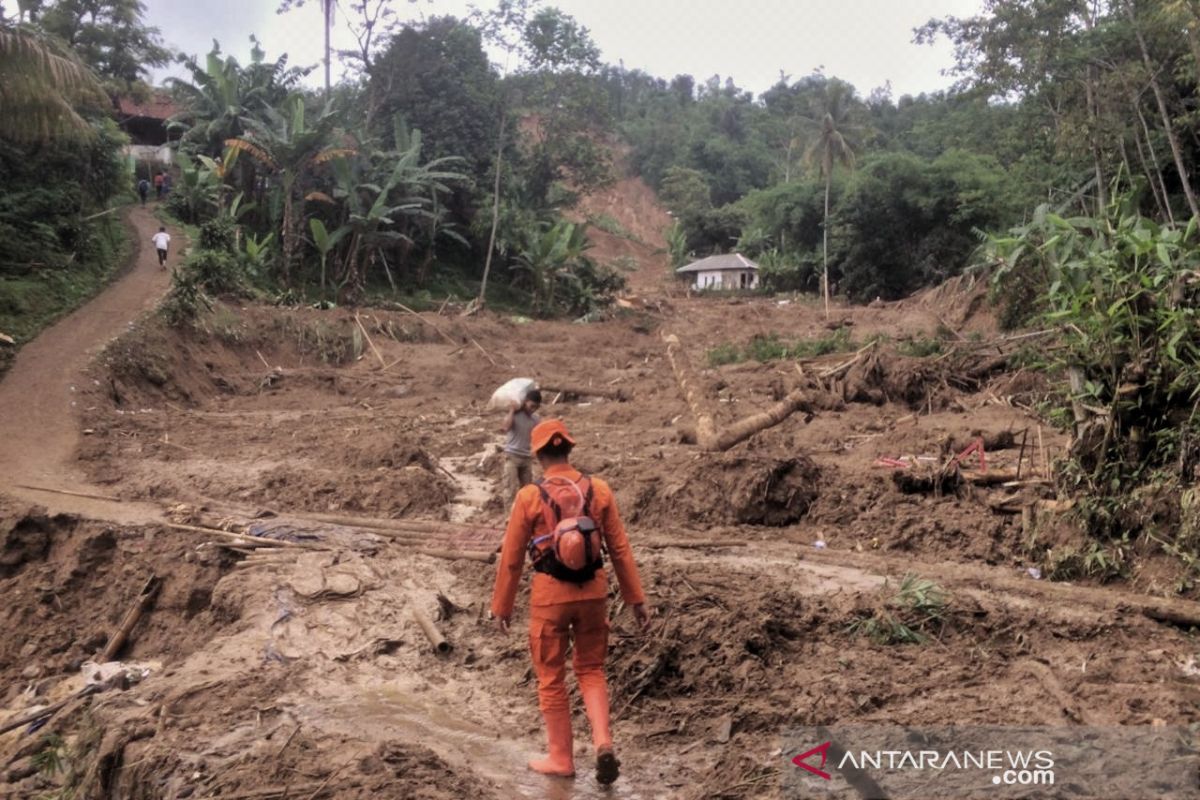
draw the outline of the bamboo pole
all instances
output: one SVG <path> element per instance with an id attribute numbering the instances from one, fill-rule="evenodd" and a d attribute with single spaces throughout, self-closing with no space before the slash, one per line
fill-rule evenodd
<path id="1" fill-rule="evenodd" d="M 161 587 L 161 580 L 156 576 L 152 575 L 143 587 L 134 603 L 125 614 L 117 630 L 108 642 L 98 658 L 98 663 L 102 664 L 113 660 L 135 626 L 156 596 Z"/>
<path id="2" fill-rule="evenodd" d="M 412 615 L 426 636 L 435 652 L 441 655 L 448 654 L 452 649 L 452 645 L 443 637 L 430 620 L 415 604 L 411 606 Z"/>
<path id="3" fill-rule="evenodd" d="M 232 541 L 237 541 L 246 545 L 263 548 L 273 547 L 321 550 L 329 549 L 312 543 L 293 542 L 262 537 L 258 537 L 212 528 L 174 523 L 165 523 L 166 527 L 173 529 L 200 533 L 227 538 Z"/>

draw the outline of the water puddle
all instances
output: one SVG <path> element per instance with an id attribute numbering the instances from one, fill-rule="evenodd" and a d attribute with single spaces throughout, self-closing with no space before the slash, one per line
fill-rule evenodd
<path id="1" fill-rule="evenodd" d="M 458 492 L 455 498 L 448 506 L 449 519 L 453 522 L 466 522 L 483 508 L 491 497 L 495 481 L 485 477 L 481 477 L 473 472 L 491 452 L 490 444 L 477 454 L 466 456 L 442 457 L 439 462 L 443 469 L 454 478 L 458 487 Z"/>

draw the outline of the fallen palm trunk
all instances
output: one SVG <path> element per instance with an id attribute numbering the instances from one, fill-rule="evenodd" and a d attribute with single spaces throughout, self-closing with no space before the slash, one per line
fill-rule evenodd
<path id="1" fill-rule="evenodd" d="M 116 655 L 124 644 L 132 630 L 158 594 L 162 581 L 156 576 L 151 576 L 143 587 L 131 608 L 127 611 L 118 628 L 107 644 L 97 660 L 101 664 L 114 660 Z"/>
<path id="2" fill-rule="evenodd" d="M 813 407 L 805 391 L 795 390 L 767 410 L 738 420 L 718 433 L 712 416 L 704 407 L 699 390 L 699 381 L 678 337 L 672 334 L 663 337 L 667 345 L 667 353 L 680 390 L 696 421 L 696 442 L 702 450 L 713 452 L 726 451 L 757 433 L 777 425 L 799 410 L 811 411 Z"/>
<path id="3" fill-rule="evenodd" d="M 663 338 L 666 345 L 667 356 L 682 395 L 689 408 L 696 423 L 696 441 L 702 449 L 712 450 L 716 440 L 716 431 L 712 416 L 703 405 L 699 385 L 699 380 L 678 337 L 673 334 L 664 334 Z"/>
<path id="4" fill-rule="evenodd" d="M 731 424 L 721 432 L 706 450 L 725 451 L 759 432 L 778 425 L 798 410 L 812 412 L 812 405 L 806 392 L 798 389 L 789 394 L 782 400 L 765 411 L 745 417 Z"/>
<path id="5" fill-rule="evenodd" d="M 430 620 L 420 609 L 414 605 L 411 607 L 413 617 L 421 628 L 431 645 L 434 651 L 439 654 L 448 654 L 452 649 L 452 645 L 443 637 Z"/>
<path id="6" fill-rule="evenodd" d="M 610 388 L 589 387 L 567 384 L 556 384 L 554 385 L 544 385 L 540 387 L 543 392 L 554 393 L 561 393 L 567 395 L 598 397 L 624 402 L 633 398 L 629 390 L 621 388 L 614 389 Z"/>

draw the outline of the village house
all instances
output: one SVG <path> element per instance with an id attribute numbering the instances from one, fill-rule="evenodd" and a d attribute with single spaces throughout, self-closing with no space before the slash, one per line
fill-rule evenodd
<path id="1" fill-rule="evenodd" d="M 691 277 L 692 287 L 698 290 L 739 290 L 754 289 L 758 287 L 758 265 L 741 254 L 733 253 L 712 256 L 690 263 L 676 270 L 677 274 Z"/>
<path id="2" fill-rule="evenodd" d="M 167 120 L 178 113 L 179 109 L 167 95 L 156 94 L 144 102 L 140 102 L 131 97 L 125 96 L 119 98 L 116 111 L 116 118 L 120 127 L 130 138 L 130 143 L 125 149 L 126 156 L 136 163 L 148 164 L 154 167 L 169 167 L 172 162 L 172 154 L 169 142 Z"/>

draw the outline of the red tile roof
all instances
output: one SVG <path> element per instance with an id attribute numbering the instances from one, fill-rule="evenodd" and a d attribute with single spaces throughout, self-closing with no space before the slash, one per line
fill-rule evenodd
<path id="1" fill-rule="evenodd" d="M 165 120 L 180 112 L 180 109 L 168 95 L 155 95 L 145 102 L 140 103 L 130 97 L 124 96 L 119 98 L 118 105 L 120 113 L 127 117 L 145 117 L 154 119 Z"/>

